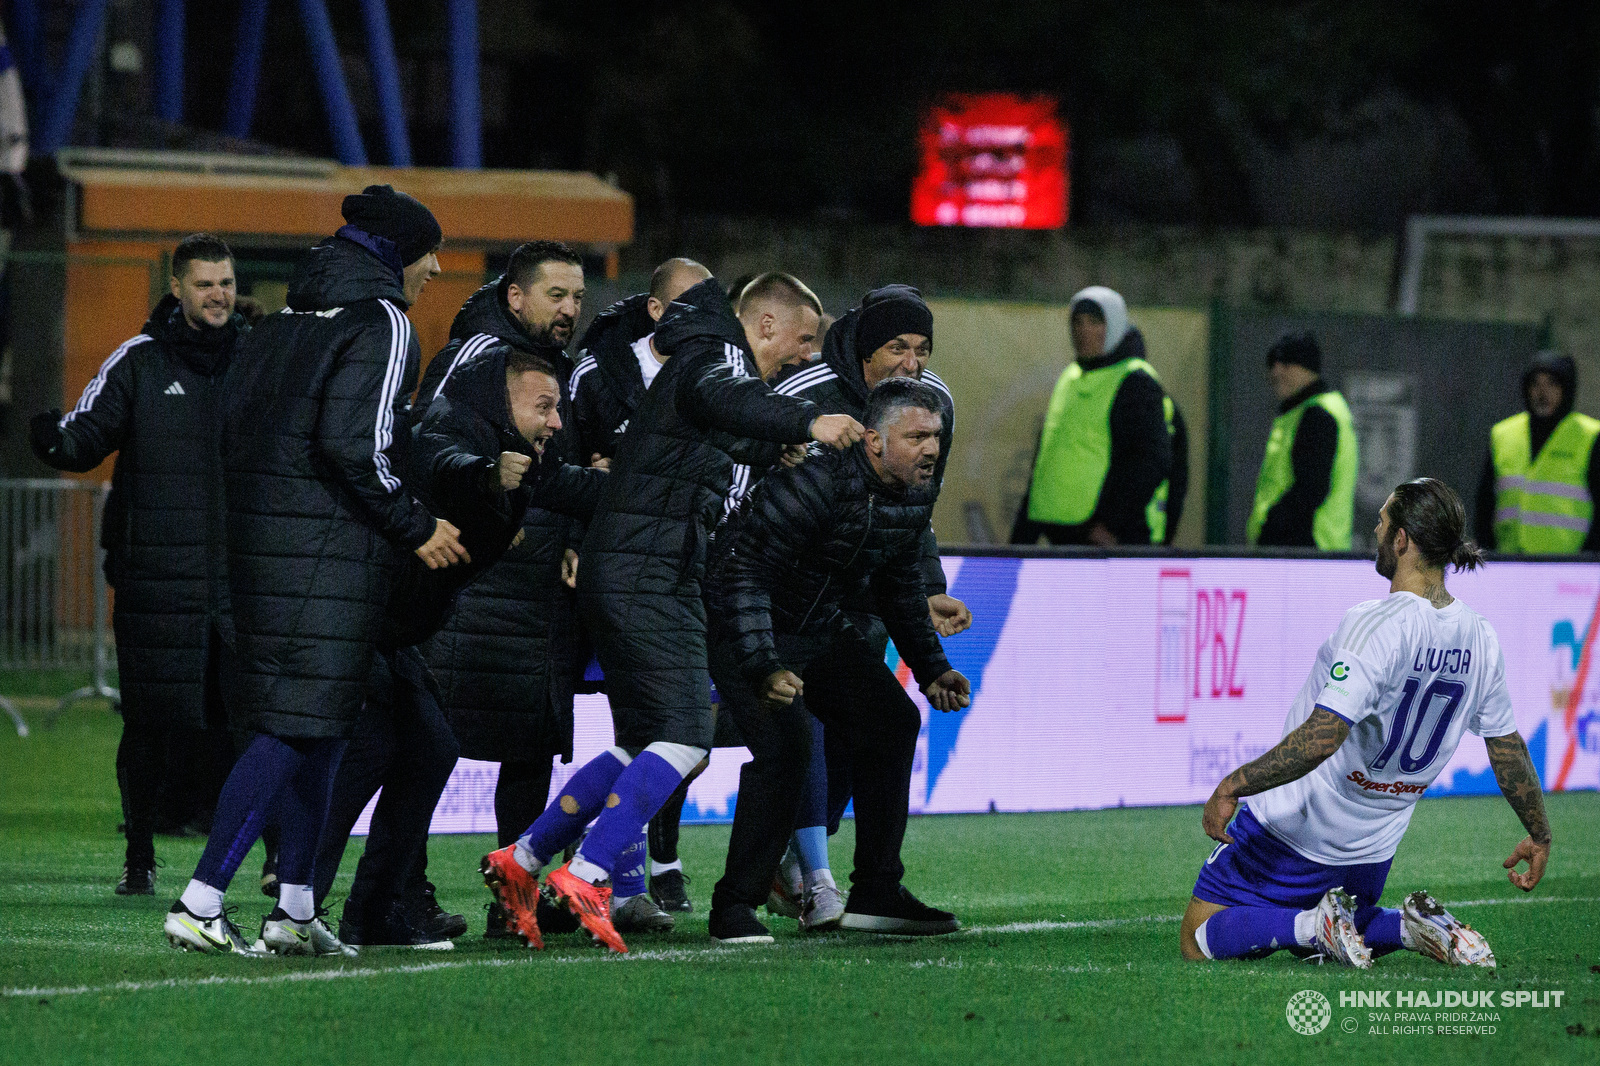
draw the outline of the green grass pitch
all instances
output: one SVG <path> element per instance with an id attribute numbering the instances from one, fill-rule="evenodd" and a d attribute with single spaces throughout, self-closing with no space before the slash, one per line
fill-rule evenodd
<path id="1" fill-rule="evenodd" d="M 776 946 L 719 949 L 707 939 L 703 907 L 722 864 L 726 827 L 688 827 L 682 843 L 699 909 L 666 938 L 635 937 L 629 958 L 610 957 L 575 936 L 555 936 L 543 954 L 480 938 L 486 894 L 475 871 L 488 837 L 435 837 L 430 871 L 444 903 L 470 915 L 474 927 L 453 953 L 375 951 L 357 960 L 246 960 L 178 954 L 164 944 L 160 916 L 189 875 L 202 843 L 158 838 L 162 869 L 156 899 L 118 899 L 110 892 L 122 857 L 112 768 L 117 722 L 93 704 L 23 741 L 0 727 L 0 1063 L 61 1063 L 652 1063 L 1120 1063 L 1483 1062 L 1600 1063 L 1600 795 L 1553 796 L 1554 863 L 1535 895 L 1521 898 L 1499 867 L 1522 832 L 1500 799 L 1424 800 L 1395 862 L 1386 903 L 1425 886 L 1488 936 L 1501 962 L 1498 974 L 1452 971 L 1407 952 L 1381 959 L 1370 973 L 1307 965 L 1282 954 L 1260 963 L 1185 964 L 1176 955 L 1177 919 L 1208 847 L 1196 807 L 913 819 L 906 844 L 907 882 L 926 899 L 958 910 L 967 930 L 945 939 L 896 940 L 844 935 L 802 939 L 791 922 L 773 918 Z M 1409 1034 L 1340 1001 L 1339 992 L 1484 991 L 1562 991 L 1561 1006 L 1496 1008 L 1493 1035 Z M 1331 1000 L 1332 1023 L 1316 1036 L 1300 1036 L 1285 1020 L 1288 998 L 1307 988 Z M 249 935 L 270 905 L 253 887 L 260 853 L 245 865 L 231 898 Z M 849 825 L 833 844 L 836 869 L 849 870 Z M 337 892 L 347 884 L 361 841 L 352 842 Z"/>

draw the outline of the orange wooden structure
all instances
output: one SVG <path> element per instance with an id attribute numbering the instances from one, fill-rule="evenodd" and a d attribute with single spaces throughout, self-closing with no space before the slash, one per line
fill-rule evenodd
<path id="1" fill-rule="evenodd" d="M 70 149 L 58 161 L 76 196 L 68 226 L 63 375 L 63 405 L 74 402 L 106 356 L 140 328 L 154 302 L 166 291 L 172 245 L 191 232 L 208 231 L 226 238 L 242 261 L 255 251 L 305 248 L 340 226 L 341 198 L 373 183 L 389 183 L 426 203 L 439 220 L 446 239 L 439 256 L 442 274 L 431 282 L 410 312 L 426 361 L 447 341 L 449 324 L 465 299 L 485 281 L 487 256 L 534 238 L 557 239 L 606 258 L 607 276 L 615 276 L 619 250 L 633 235 L 633 198 L 591 174 L 575 172 L 352 168 L 315 160 Z M 109 478 L 109 463 L 85 477 Z"/>

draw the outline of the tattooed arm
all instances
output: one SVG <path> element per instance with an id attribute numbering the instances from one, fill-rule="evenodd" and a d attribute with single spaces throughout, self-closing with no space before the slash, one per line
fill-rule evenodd
<path id="1" fill-rule="evenodd" d="M 1504 736 L 1485 738 L 1489 759 L 1501 791 L 1529 834 L 1503 864 L 1512 883 L 1525 891 L 1531 891 L 1542 877 L 1548 861 L 1552 838 L 1543 802 L 1540 782 L 1526 745 L 1519 733 L 1514 732 Z M 1516 866 L 1525 860 L 1529 867 L 1526 873 L 1517 872 Z"/>
<path id="2" fill-rule="evenodd" d="M 1308 719 L 1260 757 L 1234 771 L 1219 784 L 1204 808 L 1202 819 L 1203 828 L 1210 838 L 1232 844 L 1226 829 L 1236 810 L 1238 797 L 1254 795 L 1302 777 L 1314 769 L 1337 750 L 1349 734 L 1349 724 L 1330 711 L 1317 706 Z"/>

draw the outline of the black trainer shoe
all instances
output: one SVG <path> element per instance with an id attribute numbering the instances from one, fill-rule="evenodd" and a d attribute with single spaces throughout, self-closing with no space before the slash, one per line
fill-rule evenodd
<path id="1" fill-rule="evenodd" d="M 407 947 L 422 950 L 452 950 L 455 944 L 449 939 L 440 937 L 414 924 L 404 901 L 394 900 L 380 914 L 367 913 L 352 921 L 353 916 L 347 913 L 341 920 L 338 938 L 344 945 L 362 950 L 386 946 Z"/>
<path id="2" fill-rule="evenodd" d="M 669 912 L 691 912 L 694 907 L 687 893 L 686 884 L 690 879 L 679 869 L 670 869 L 659 875 L 652 875 L 649 879 L 649 893 L 662 910 Z"/>
<path id="3" fill-rule="evenodd" d="M 769 929 L 757 919 L 754 908 L 744 904 L 734 904 L 719 910 L 713 910 L 709 917 L 709 934 L 715 942 L 731 944 L 770 944 L 775 941 Z"/>
<path id="4" fill-rule="evenodd" d="M 928 936 L 952 933 L 959 930 L 960 924 L 953 913 L 930 907 L 920 902 L 902 885 L 898 885 L 891 891 L 858 885 L 851 892 L 839 927 L 847 930 L 913 936 Z"/>
<path id="5" fill-rule="evenodd" d="M 536 918 L 542 933 L 568 933 L 577 931 L 582 927 L 578 917 L 564 904 L 557 901 L 553 890 L 547 885 L 541 885 L 536 908 Z"/>
<path id="6" fill-rule="evenodd" d="M 430 934 L 442 939 L 452 939 L 464 935 L 468 928 L 465 916 L 445 911 L 437 902 L 435 886 L 430 882 L 424 882 L 422 893 L 408 902 L 412 924 Z"/>
<path id="7" fill-rule="evenodd" d="M 507 914 L 497 901 L 492 901 L 485 905 L 487 910 L 487 917 L 484 938 L 494 940 L 506 939 L 517 940 L 518 936 L 507 927 Z M 542 932 L 544 915 L 541 910 L 538 916 Z"/>
<path id="8" fill-rule="evenodd" d="M 155 875 L 154 866 L 131 863 L 125 863 L 120 877 L 114 889 L 115 895 L 154 895 Z"/>

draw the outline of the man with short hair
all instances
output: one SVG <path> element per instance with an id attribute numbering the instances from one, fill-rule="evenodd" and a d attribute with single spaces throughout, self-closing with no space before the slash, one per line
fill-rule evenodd
<path id="1" fill-rule="evenodd" d="M 649 291 L 622 299 L 597 315 L 580 341 L 580 358 L 570 383 L 574 447 L 578 455 L 593 459 L 613 457 L 632 416 L 665 362 L 665 356 L 654 346 L 654 330 L 671 305 L 686 290 L 711 276 L 709 270 L 694 260 L 679 257 L 664 261 L 652 273 Z M 659 910 L 671 914 L 693 910 L 677 848 L 681 815 L 689 787 L 709 763 L 703 759 L 648 823 L 649 899 Z M 638 917 L 614 909 L 613 920 L 620 931 L 667 926 L 653 915 Z M 629 899 L 628 887 L 620 884 L 613 889 L 621 899 Z M 632 906 L 644 910 L 644 900 Z"/>
<path id="2" fill-rule="evenodd" d="M 785 373 L 776 387 L 778 392 L 811 400 L 823 410 L 863 417 L 872 391 L 883 381 L 901 378 L 929 383 L 942 399 L 940 446 L 933 482 L 941 485 L 953 436 L 954 410 L 949 388 L 927 367 L 933 352 L 933 314 L 919 291 L 908 285 L 892 284 L 871 290 L 827 332 L 820 361 Z M 836 832 L 852 794 L 849 752 L 825 743 L 826 731 L 819 723 L 813 733 L 813 752 L 794 838 L 768 904 L 773 912 L 800 919 L 809 928 L 830 929 L 843 915 L 844 901 L 834 883 L 829 865 L 826 837 Z M 930 614 L 941 636 L 951 636 L 969 627 L 972 617 L 964 604 L 950 596 L 931 522 L 922 537 L 922 570 Z M 889 639 L 867 588 L 854 589 L 845 605 L 855 626 L 882 656 Z M 814 709 L 847 705 L 853 696 L 830 671 L 818 670 L 807 703 Z"/>
<path id="3" fill-rule="evenodd" d="M 1043 535 L 1053 544 L 1113 546 L 1161 544 L 1167 542 L 1169 493 L 1173 470 L 1176 410 L 1146 359 L 1143 335 L 1130 323 L 1123 296 L 1104 286 L 1090 286 L 1075 294 L 1071 302 L 1071 341 L 1076 357 L 1059 378 L 1049 401 L 1028 491 L 1021 501 L 1011 535 L 1012 544 L 1033 544 Z"/>
<path id="4" fill-rule="evenodd" d="M 402 553 L 412 551 L 432 569 L 469 561 L 454 526 L 431 515 L 407 487 L 410 436 L 405 399 L 416 379 L 420 353 L 405 311 L 439 269 L 435 253 L 443 237 L 438 223 L 425 205 L 387 185 L 372 185 L 341 203 L 346 225 L 307 253 L 290 281 L 287 312 L 269 316 L 255 329 L 228 382 L 222 450 L 226 487 L 229 586 L 239 644 L 239 697 L 244 719 L 256 734 L 223 786 L 209 840 L 191 881 L 164 921 L 172 946 L 210 953 L 255 954 L 223 910 L 224 892 L 271 809 L 280 831 L 278 906 L 263 920 L 260 938 L 268 950 L 283 954 L 349 954 L 316 913 L 313 888 L 314 860 L 339 759 L 356 722 Z"/>
<path id="5" fill-rule="evenodd" d="M 897 376 L 874 388 L 865 411 L 865 441 L 847 451 L 814 456 L 802 465 L 770 474 L 756 486 L 717 538 L 708 595 L 716 638 L 712 651 L 713 672 L 754 758 L 743 767 L 726 872 L 713 894 L 709 934 L 723 943 L 765 943 L 773 939 L 753 909 L 766 899 L 790 828 L 794 827 L 813 749 L 808 671 L 834 679 L 835 695 L 812 708 L 847 742 L 856 790 L 856 860 L 850 901 L 824 926 L 913 935 L 948 933 L 960 927 L 952 914 L 922 905 L 901 884 L 900 848 L 905 829 L 920 713 L 884 661 L 883 650 L 855 626 L 846 606 L 854 590 L 871 584 L 872 620 L 886 627 L 934 708 L 946 712 L 969 705 L 969 682 L 947 662 L 928 611 L 922 569 L 922 542 L 938 492 L 937 472 L 947 399 L 929 384 Z"/>
<path id="6" fill-rule="evenodd" d="M 1352 540 L 1354 497 L 1359 465 L 1358 448 L 1352 415 L 1344 398 L 1321 379 L 1321 350 L 1311 333 L 1289 333 L 1279 339 L 1267 353 L 1267 374 L 1280 406 L 1269 437 L 1247 526 L 1247 541 L 1253 546 L 1305 547 L 1329 551 L 1349 551 Z"/>
<path id="7" fill-rule="evenodd" d="M 1378 906 L 1393 858 L 1422 794 L 1450 760 L 1466 731 L 1483 737 L 1497 782 L 1528 834 L 1503 863 L 1512 884 L 1526 892 L 1538 885 L 1550 857 L 1551 837 L 1537 771 L 1516 726 L 1499 639 L 1488 622 L 1445 590 L 1445 569 L 1472 570 L 1483 564 L 1483 552 L 1465 537 L 1465 512 L 1455 492 L 1437 479 L 1418 478 L 1397 487 L 1379 511 L 1377 573 L 1390 582 L 1388 597 L 1354 606 L 1319 651 L 1315 665 L 1289 711 L 1280 743 L 1222 779 L 1204 808 L 1201 826 L 1218 844 L 1202 867 L 1180 927 L 1180 951 L 1185 959 L 1259 958 L 1282 949 L 1364 969 L 1376 956 L 1404 948 L 1452 965 L 1496 966 L 1484 936 L 1457 920 L 1426 891 L 1411 892 L 1398 910 Z"/>
<path id="8" fill-rule="evenodd" d="M 634 415 L 585 538 L 578 578 L 578 605 L 604 667 L 617 744 L 578 770 L 557 799 L 515 844 L 484 857 L 484 879 L 531 946 L 540 946 L 535 913 L 538 871 L 599 815 L 575 857 L 546 878 L 549 886 L 591 932 L 615 951 L 627 951 L 611 920 L 612 873 L 622 852 L 712 746 L 713 723 L 701 583 L 710 535 L 723 510 L 735 463 L 769 465 L 810 439 L 843 449 L 860 437 L 860 424 L 847 416 L 821 415 L 812 403 L 774 394 L 763 379 L 796 352 L 809 350 L 820 315 L 820 303 L 803 283 L 776 273 L 752 282 L 736 318 L 714 277 L 684 292 L 657 330 L 656 343 L 668 360 Z"/>
<path id="9" fill-rule="evenodd" d="M 1499 422 L 1491 429 L 1489 450 L 1476 495 L 1475 529 L 1481 545 L 1505 554 L 1564 554 L 1600 551 L 1600 523 L 1594 522 L 1595 500 L 1600 497 L 1600 463 L 1595 460 L 1600 443 L 1600 420 L 1575 411 L 1577 369 L 1572 357 L 1555 351 L 1541 351 L 1535 355 L 1522 377 L 1523 411 Z"/>
<path id="10" fill-rule="evenodd" d="M 500 846 L 509 845 L 547 805 L 554 759 L 571 760 L 575 690 L 584 665 L 570 585 L 584 526 L 577 518 L 548 509 L 535 498 L 523 511 L 521 541 L 462 592 L 446 625 L 422 647 L 440 687 L 441 701 L 466 758 L 499 762 L 494 804 Z M 418 404 L 425 412 L 459 374 L 485 356 L 505 365 L 524 357 L 545 361 L 554 369 L 559 388 L 557 429 L 544 446 L 552 458 L 587 465 L 589 455 L 571 442 L 571 398 L 566 386 L 574 366 L 566 351 L 582 308 L 585 284 L 581 255 L 560 241 L 539 240 L 525 243 L 513 251 L 504 274 L 469 297 L 452 324 L 450 341 L 430 363 L 419 391 Z M 508 937 L 505 917 L 496 906 L 487 917 L 485 937 Z"/>
<path id="11" fill-rule="evenodd" d="M 233 664 L 219 438 L 222 380 L 249 329 L 234 311 L 236 283 L 232 252 L 219 237 L 194 233 L 174 249 L 169 293 L 156 305 L 142 331 L 111 353 L 70 413 L 51 411 L 32 418 L 30 439 L 38 459 L 57 469 L 86 473 L 117 452 L 101 533 L 108 583 L 116 592 L 112 620 L 116 639 L 123 725 L 116 763 L 127 840 L 124 869 L 114 891 L 120 895 L 154 895 L 154 826 L 161 780 L 181 770 L 166 758 L 172 731 L 215 730 L 226 742 Z"/>

